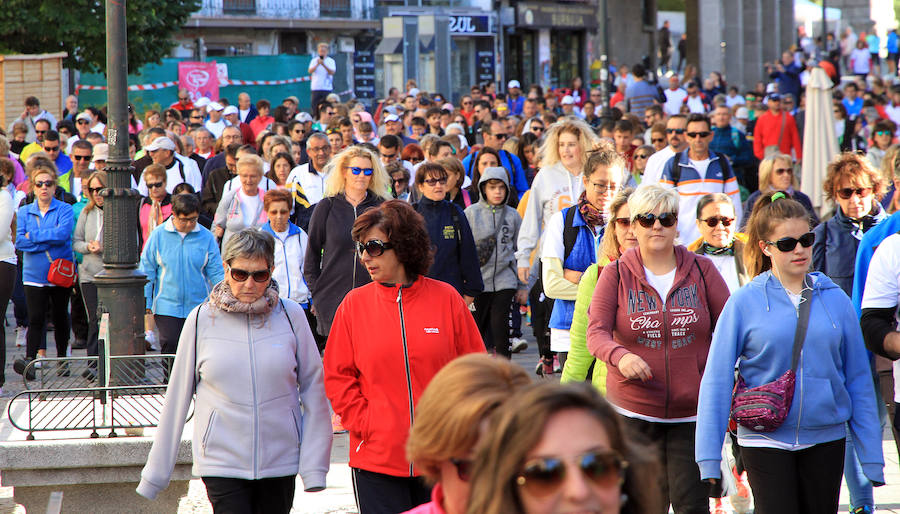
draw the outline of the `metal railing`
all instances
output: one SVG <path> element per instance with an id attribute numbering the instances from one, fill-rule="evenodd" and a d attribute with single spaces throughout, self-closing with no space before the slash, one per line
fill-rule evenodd
<path id="1" fill-rule="evenodd" d="M 110 430 L 109 437 L 117 437 L 117 430 L 157 427 L 163 407 L 167 381 L 174 354 L 110 356 L 106 358 L 90 357 L 43 358 L 30 362 L 22 374 L 27 389 L 15 395 L 8 404 L 7 415 L 12 426 L 28 433 L 27 440 L 35 440 L 34 432 L 90 430 L 90 438 L 100 437 L 100 430 Z"/>

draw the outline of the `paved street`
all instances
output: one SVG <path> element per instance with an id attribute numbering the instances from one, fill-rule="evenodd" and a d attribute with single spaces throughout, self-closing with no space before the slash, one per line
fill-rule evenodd
<path id="1" fill-rule="evenodd" d="M 335 436 L 331 468 L 327 478 L 328 488 L 320 493 L 302 493 L 302 483 L 299 479 L 292 513 L 333 514 L 356 513 L 348 460 L 348 439 L 346 435 Z M 885 471 L 887 486 L 876 489 L 875 495 L 879 513 L 900 513 L 900 463 L 890 435 L 886 433 L 884 452 L 887 464 Z M 18 356 L 24 354 L 24 349 L 15 347 L 15 331 L 7 326 L 7 366 L 5 371 L 7 380 L 0 402 L 2 415 L 6 417 L 6 407 L 10 398 L 24 389 L 21 377 L 12 370 L 12 361 Z M 183 499 L 178 510 L 179 514 L 196 513 L 211 513 L 212 509 L 206 499 L 204 487 L 200 480 L 192 480 L 188 496 Z M 537 358 L 537 349 L 529 327 L 524 327 L 529 345 L 528 349 L 514 356 L 513 360 L 533 373 Z M 0 514 L 25 513 L 24 509 L 16 506 L 12 500 L 12 488 L 0 488 Z M 845 486 L 841 495 L 842 512 L 846 512 L 848 498 Z M 83 355 L 85 351 L 79 350 L 74 355 Z M 44 433 L 39 439 L 48 438 Z"/>

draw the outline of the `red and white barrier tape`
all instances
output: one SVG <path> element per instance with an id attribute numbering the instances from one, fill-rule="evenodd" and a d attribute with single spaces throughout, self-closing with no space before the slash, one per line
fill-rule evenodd
<path id="1" fill-rule="evenodd" d="M 246 86 L 269 85 L 283 85 L 311 81 L 310 76 L 298 77 L 288 79 L 274 80 L 249 80 L 227 79 L 224 84 L 220 84 L 220 86 Z M 160 83 L 133 85 L 128 86 L 128 91 L 157 90 L 177 86 L 179 81 L 169 81 Z M 106 90 L 108 86 L 92 85 L 84 85 L 80 84 L 76 86 L 76 95 L 81 90 Z"/>

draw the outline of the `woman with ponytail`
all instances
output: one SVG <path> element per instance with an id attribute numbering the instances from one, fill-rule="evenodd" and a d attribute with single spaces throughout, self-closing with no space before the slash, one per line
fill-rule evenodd
<path id="1" fill-rule="evenodd" d="M 696 437 L 696 457 L 703 480 L 720 481 L 721 449 L 731 411 L 735 363 L 746 388 L 754 388 L 785 378 L 786 372 L 792 369 L 793 340 L 801 341 L 793 390 L 786 388 L 786 419 L 767 432 L 739 425 L 736 434 L 759 513 L 836 512 L 838 508 L 847 427 L 852 435 L 865 476 L 875 485 L 884 484 L 881 433 L 870 370 L 859 324 L 849 298 L 831 279 L 819 272 L 809 273 L 815 236 L 810 230 L 809 214 L 801 204 L 779 191 L 759 199 L 747 227 L 748 240 L 743 253 L 748 272 L 755 279 L 731 295 L 719 318 L 700 387 Z M 800 313 L 808 309 L 808 322 L 804 333 Z"/>

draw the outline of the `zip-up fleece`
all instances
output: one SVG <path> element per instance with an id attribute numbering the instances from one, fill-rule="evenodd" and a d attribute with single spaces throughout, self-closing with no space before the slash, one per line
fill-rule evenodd
<path id="1" fill-rule="evenodd" d="M 351 237 L 351 230 L 356 218 L 370 208 L 380 205 L 385 199 L 367 192 L 366 198 L 356 207 L 350 204 L 342 193 L 323 199 L 316 204 L 309 226 L 309 243 L 306 253 L 304 267 L 304 277 L 311 293 L 316 310 L 317 333 L 328 336 L 335 311 L 347 293 L 354 288 L 371 282 L 370 276 L 357 257 L 354 243 Z"/>
<path id="2" fill-rule="evenodd" d="M 204 303 L 190 311 L 181 334 L 158 429 L 137 489 L 139 494 L 151 499 L 168 486 L 192 396 L 196 393 L 192 441 L 193 475 L 204 477 L 212 476 L 253 480 L 301 474 L 305 490 L 325 488 L 333 438 L 329 410 L 324 391 L 322 365 L 302 307 L 286 298 L 265 315 L 226 312 Z"/>
<path id="3" fill-rule="evenodd" d="M 183 237 L 176 230 L 171 218 L 156 227 L 148 240 L 141 257 L 140 270 L 147 275 L 148 282 L 145 286 L 145 296 L 147 307 L 155 314 L 185 318 L 191 310 L 205 300 L 214 285 L 224 279 L 224 271 L 220 253 L 214 237 L 207 229 L 196 223 L 194 229 Z"/>
<path id="4" fill-rule="evenodd" d="M 46 213 L 42 218 L 37 200 L 18 208 L 15 245 L 17 250 L 23 252 L 23 282 L 30 282 L 40 284 L 49 284 L 47 277 L 52 259 L 63 258 L 73 261 L 72 235 L 75 223 L 72 206 L 53 197 Z M 49 253 L 49 259 L 45 252 Z"/>
<path id="5" fill-rule="evenodd" d="M 871 371 L 858 320 L 849 298 L 832 280 L 822 273 L 814 272 L 809 275 L 813 288 L 808 327 L 798 366 L 794 394 L 788 416 L 782 425 L 773 432 L 760 433 L 738 426 L 739 437 L 802 445 L 824 443 L 845 438 L 847 422 L 866 478 L 876 483 L 884 483 L 881 429 Z M 768 271 L 759 275 L 730 298 L 721 314 L 700 388 L 695 454 L 703 478 L 718 478 L 722 443 L 730 412 L 735 362 L 748 387 L 756 387 L 774 380 L 790 369 L 798 312 L 779 281 Z"/>
<path id="6" fill-rule="evenodd" d="M 495 292 L 503 290 L 524 288 L 524 284 L 520 284 L 517 276 L 515 252 L 521 219 L 517 211 L 506 204 L 506 200 L 499 206 L 491 206 L 484 197 L 484 185 L 489 179 L 500 180 L 507 186 L 506 195 L 510 195 L 507 174 L 497 169 L 489 168 L 481 177 L 478 184 L 481 194 L 481 200 L 465 209 L 465 215 L 471 228 L 478 253 L 490 253 L 490 257 L 480 269 L 485 292 Z M 495 236 L 495 244 L 490 248 L 490 239 Z"/>
<path id="7" fill-rule="evenodd" d="M 542 168 L 533 181 L 517 243 L 517 250 L 516 254 L 519 268 L 531 266 L 531 253 L 539 244 L 544 226 L 550 219 L 553 214 L 576 203 L 579 196 L 584 189 L 581 173 L 575 177 L 565 168 L 560 161 L 552 165 Z"/>
<path id="8" fill-rule="evenodd" d="M 410 286 L 401 286 L 370 283 L 349 292 L 337 310 L 324 355 L 326 392 L 334 410 L 341 416 L 343 425 L 350 433 L 350 467 L 396 476 L 416 476 L 412 465 L 406 458 L 405 446 L 409 431 L 414 421 L 414 409 L 422 393 L 434 375 L 445 365 L 460 355 L 486 351 L 473 317 L 461 297 L 450 284 L 419 276 Z"/>
<path id="9" fill-rule="evenodd" d="M 587 343 L 590 353 L 608 364 L 607 391 L 609 400 L 617 406 L 642 415 L 666 419 L 688 417 L 696 414 L 698 393 L 714 326 L 729 294 L 726 283 L 709 259 L 690 252 L 682 246 L 675 246 L 676 268 L 673 284 L 664 303 L 647 280 L 639 248 L 630 249 L 616 262 L 606 266 L 601 273 L 590 304 Z M 652 378 L 647 382 L 626 379 L 616 366 L 626 353 L 633 353 L 642 358 L 651 368 Z"/>
<path id="10" fill-rule="evenodd" d="M 279 295 L 283 298 L 289 298 L 301 304 L 309 303 L 309 291 L 303 276 L 303 261 L 308 243 L 308 236 L 301 228 L 289 222 L 287 235 L 283 241 L 272 229 L 270 223 L 266 222 L 260 229 L 271 234 L 275 240 L 275 257 L 272 278 L 279 284 Z"/>

